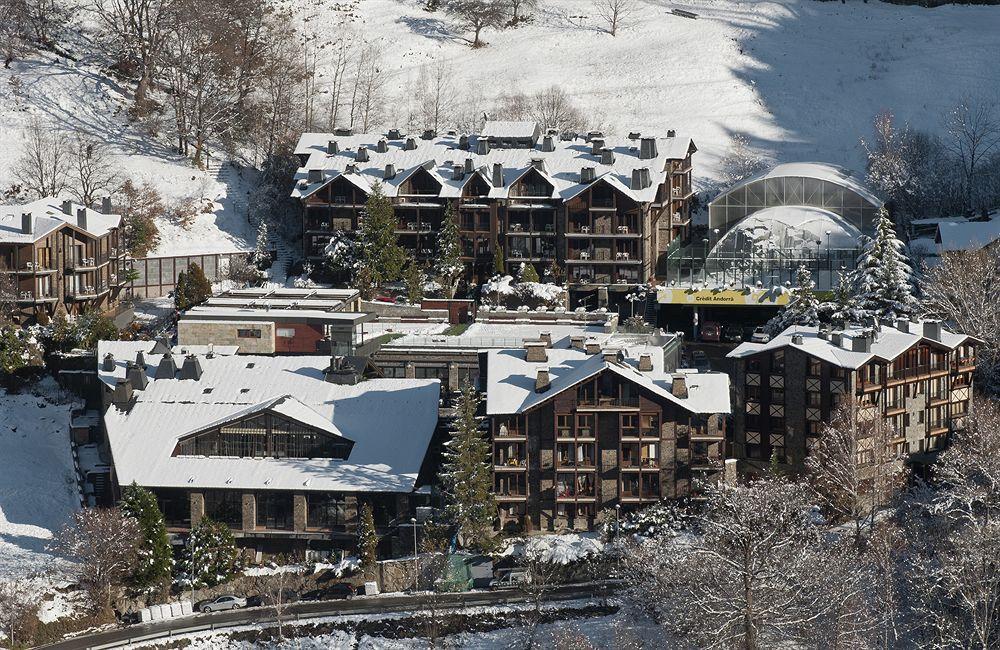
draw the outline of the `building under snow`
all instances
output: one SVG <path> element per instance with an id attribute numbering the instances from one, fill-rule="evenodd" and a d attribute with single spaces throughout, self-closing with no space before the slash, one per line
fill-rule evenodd
<path id="1" fill-rule="evenodd" d="M 407 521 L 428 497 L 423 489 L 428 451 L 437 426 L 440 383 L 435 379 L 377 379 L 360 382 L 349 367 L 333 366 L 327 356 L 238 356 L 234 347 L 208 346 L 168 349 L 160 342 L 100 342 L 98 372 L 107 406 L 103 419 L 117 487 L 135 482 L 154 491 L 170 531 L 185 532 L 206 516 L 229 525 L 243 544 L 268 550 L 352 548 L 356 542 L 359 503 L 371 504 L 381 534 L 391 534 L 397 521 Z"/>
<path id="2" fill-rule="evenodd" d="M 335 233 L 357 231 L 367 197 L 377 183 L 394 204 L 399 242 L 421 260 L 432 258 L 446 205 L 451 205 L 459 225 L 463 260 L 479 283 L 494 274 L 494 257 L 499 247 L 508 273 L 513 273 L 523 264 L 534 264 L 541 275 L 555 263 L 565 272 L 574 304 L 603 286 L 621 294 L 654 275 L 658 256 L 687 233 L 692 199 L 691 158 L 696 149 L 691 139 L 669 131 L 664 134 L 630 133 L 627 138 L 612 138 L 595 131 L 585 136 L 544 131 L 534 122 L 486 122 L 481 134 L 405 134 L 393 128 L 386 133 L 356 134 L 349 129 L 302 135 L 295 151 L 301 164 L 292 193 L 304 206 L 303 228 L 304 256 L 315 259 L 322 258 Z"/>

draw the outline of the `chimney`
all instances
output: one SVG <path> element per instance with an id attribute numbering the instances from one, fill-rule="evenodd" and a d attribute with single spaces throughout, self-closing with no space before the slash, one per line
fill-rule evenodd
<path id="1" fill-rule="evenodd" d="M 112 214 L 112 200 L 110 196 L 106 196 L 102 198 L 102 210 L 101 210 L 103 214 Z"/>
<path id="2" fill-rule="evenodd" d="M 530 162 L 532 167 L 536 170 L 545 173 L 545 164 L 544 159 L 540 158 L 532 158 Z"/>
<path id="3" fill-rule="evenodd" d="M 339 147 L 337 141 L 333 140 L 328 140 L 326 151 L 328 155 L 334 155 L 339 153 Z"/>
<path id="4" fill-rule="evenodd" d="M 107 372 L 112 372 L 116 369 L 114 355 L 110 352 L 105 354 L 103 358 L 101 367 L 102 371 Z"/>
<path id="5" fill-rule="evenodd" d="M 601 348 L 600 343 L 595 340 L 586 340 L 584 348 L 585 352 L 589 355 L 597 354 L 601 352 Z"/>
<path id="6" fill-rule="evenodd" d="M 603 148 L 601 151 L 601 157 L 600 162 L 604 165 L 610 165 L 614 164 L 615 159 L 614 154 L 612 150 L 608 148 Z"/>
<path id="7" fill-rule="evenodd" d="M 676 136 L 676 131 L 671 129 L 667 131 L 667 136 L 668 138 L 672 138 Z"/>
<path id="8" fill-rule="evenodd" d="M 353 135 L 353 129 L 350 127 L 336 127 L 334 130 L 334 134 L 338 136 L 349 136 Z"/>
<path id="9" fill-rule="evenodd" d="M 31 213 L 22 213 L 21 218 L 21 232 L 24 234 L 29 234 L 29 235 L 33 233 L 33 218 Z"/>
<path id="10" fill-rule="evenodd" d="M 547 347 L 551 348 L 553 343 L 551 331 L 540 331 L 540 340 L 545 343 Z"/>
<path id="11" fill-rule="evenodd" d="M 552 152 L 555 150 L 554 139 L 553 135 L 545 135 L 542 140 L 541 151 L 546 152 Z"/>
<path id="12" fill-rule="evenodd" d="M 153 354 L 170 354 L 171 350 L 170 342 L 169 338 L 165 337 L 157 338 L 154 346 L 150 353 Z"/>
<path id="13" fill-rule="evenodd" d="M 642 353 L 639 357 L 638 370 L 641 372 L 650 372 L 653 370 L 652 355 L 647 353 Z"/>
<path id="14" fill-rule="evenodd" d="M 367 147 L 363 146 L 359 146 L 357 152 L 355 159 L 358 162 L 369 162 L 369 157 Z"/>
<path id="15" fill-rule="evenodd" d="M 639 158 L 644 160 L 656 158 L 658 154 L 657 152 L 656 139 L 653 137 L 642 137 L 640 143 Z"/>
<path id="16" fill-rule="evenodd" d="M 148 385 L 148 378 L 147 378 L 145 366 L 140 366 L 130 365 L 126 372 L 126 379 L 135 390 L 144 390 Z"/>
<path id="17" fill-rule="evenodd" d="M 61 207 L 63 213 L 68 216 L 72 216 L 72 202 L 68 200 L 63 200 Z"/>
<path id="18" fill-rule="evenodd" d="M 794 334 L 791 338 L 792 344 L 798 345 L 802 345 L 803 343 L 803 336 L 800 334 Z"/>
<path id="19" fill-rule="evenodd" d="M 586 135 L 586 140 L 591 141 L 595 139 L 603 139 L 604 135 L 602 131 L 594 130 L 596 131 L 589 131 Z"/>
<path id="20" fill-rule="evenodd" d="M 87 208 L 81 207 L 77 209 L 77 224 L 79 228 L 83 230 L 87 230 L 88 225 L 87 214 Z"/>
<path id="21" fill-rule="evenodd" d="M 599 138 L 590 140 L 592 145 L 591 152 L 592 155 L 600 155 L 604 147 L 605 141 Z"/>
<path id="22" fill-rule="evenodd" d="M 214 348 L 214 344 L 210 342 L 207 346 L 207 350 L 206 357 L 207 359 L 211 359 L 215 358 Z"/>
<path id="23" fill-rule="evenodd" d="M 481 137 L 477 139 L 476 148 L 476 153 L 479 155 L 484 155 L 489 154 L 490 150 L 490 146 L 488 140 Z"/>
<path id="24" fill-rule="evenodd" d="M 192 379 L 196 381 L 200 380 L 203 371 L 202 370 L 199 359 L 193 354 L 188 354 L 184 360 L 178 378 L 183 380 Z"/>
<path id="25" fill-rule="evenodd" d="M 551 387 L 551 382 L 548 368 L 539 368 L 536 375 L 535 392 L 538 393 L 542 393 L 548 391 Z"/>
<path id="26" fill-rule="evenodd" d="M 390 140 L 398 140 L 402 139 L 401 131 L 397 128 L 393 128 L 388 130 L 387 137 Z"/>
<path id="27" fill-rule="evenodd" d="M 644 188 L 651 186 L 651 176 L 649 168 L 644 167 L 640 169 L 641 174 Z"/>
<path id="28" fill-rule="evenodd" d="M 824 340 L 829 340 L 830 333 L 829 330 L 822 326 L 817 330 L 817 338 Z"/>
<path id="29" fill-rule="evenodd" d="M 417 147 L 415 138 L 409 137 L 405 139 L 403 150 L 415 150 Z"/>
<path id="30" fill-rule="evenodd" d="M 339 385 L 354 385 L 359 383 L 360 379 L 354 368 L 348 364 L 345 365 L 343 356 L 334 356 L 331 360 L 331 366 L 324 371 L 324 377 L 326 382 Z"/>
<path id="31" fill-rule="evenodd" d="M 347 164 L 343 173 L 346 174 L 353 174 L 357 173 L 357 165 L 352 163 L 351 164 Z"/>
<path id="32" fill-rule="evenodd" d="M 923 336 L 940 342 L 942 334 L 942 326 L 940 321 L 927 320 L 923 322 Z"/>
<path id="33" fill-rule="evenodd" d="M 163 379 L 171 379 L 175 377 L 177 370 L 172 354 L 164 354 L 158 366 L 154 375 L 154 379 L 158 380 Z"/>
<path id="34" fill-rule="evenodd" d="M 387 153 L 388 149 L 388 143 L 386 139 L 380 138 L 376 145 L 376 153 Z"/>
<path id="35" fill-rule="evenodd" d="M 686 383 L 686 377 L 682 374 L 677 374 L 672 376 L 671 391 L 672 395 L 680 399 L 686 399 L 688 396 L 688 389 Z"/>
<path id="36" fill-rule="evenodd" d="M 493 186 L 498 188 L 504 186 L 503 177 L 503 168 L 501 163 L 494 163 L 492 170 L 492 180 Z"/>
<path id="37" fill-rule="evenodd" d="M 526 351 L 525 361 L 534 363 L 541 362 L 543 363 L 547 361 L 546 344 L 541 341 L 527 341 L 523 344 Z"/>
<path id="38" fill-rule="evenodd" d="M 396 175 L 396 171 L 393 163 L 387 163 L 385 167 L 383 176 L 385 180 L 393 179 Z"/>
<path id="39" fill-rule="evenodd" d="M 465 168 L 461 165 L 453 165 L 452 179 L 459 181 L 464 179 L 465 173 Z"/>
<path id="40" fill-rule="evenodd" d="M 617 362 L 621 360 L 621 354 L 620 350 L 616 349 L 603 349 L 602 354 L 603 360 L 608 363 L 613 363 Z"/>
<path id="41" fill-rule="evenodd" d="M 833 346 L 841 347 L 843 342 L 843 338 L 842 333 L 838 332 L 833 332 L 830 336 L 830 341 Z"/>
<path id="42" fill-rule="evenodd" d="M 464 162 L 464 169 L 466 174 L 472 174 L 474 170 L 474 162 L 472 158 L 466 158 Z"/>
<path id="43" fill-rule="evenodd" d="M 852 338 L 852 351 L 855 352 L 869 353 L 871 350 L 871 337 L 866 333 Z"/>
<path id="44" fill-rule="evenodd" d="M 631 190 L 640 190 L 645 188 L 645 185 L 643 184 L 642 169 L 633 169 L 631 177 Z"/>
<path id="45" fill-rule="evenodd" d="M 133 395 L 133 388 L 131 384 L 128 380 L 118 380 L 115 385 L 112 395 L 112 402 L 114 405 L 124 409 L 132 399 Z"/>
<path id="46" fill-rule="evenodd" d="M 629 140 L 634 141 L 640 139 L 642 133 L 638 132 L 629 132 L 628 137 Z"/>
<path id="47" fill-rule="evenodd" d="M 581 170 L 581 178 L 580 182 L 586 184 L 590 183 L 594 181 L 596 177 L 595 168 L 591 167 L 583 167 Z"/>
<path id="48" fill-rule="evenodd" d="M 463 150 L 468 150 L 470 147 L 469 136 L 464 134 L 459 137 L 459 148 Z"/>
<path id="49" fill-rule="evenodd" d="M 570 340 L 570 347 L 573 349 L 582 351 L 585 350 L 585 343 L 586 337 L 582 335 L 571 335 Z"/>
<path id="50" fill-rule="evenodd" d="M 323 171 L 320 169 L 309 169 L 307 181 L 311 184 L 322 182 L 323 178 Z"/>
<path id="51" fill-rule="evenodd" d="M 135 365 L 145 371 L 146 363 L 145 359 L 144 354 L 141 350 L 136 353 Z"/>
<path id="52" fill-rule="evenodd" d="M 423 131 L 421 139 L 427 140 L 431 140 L 437 137 L 437 132 L 432 129 L 427 129 Z"/>
<path id="53" fill-rule="evenodd" d="M 909 318 L 898 318 L 896 322 L 897 329 L 901 332 L 909 333 Z"/>

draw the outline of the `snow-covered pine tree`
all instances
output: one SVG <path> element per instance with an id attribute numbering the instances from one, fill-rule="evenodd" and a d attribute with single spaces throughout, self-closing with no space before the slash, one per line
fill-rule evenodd
<path id="1" fill-rule="evenodd" d="M 527 283 L 538 283 L 540 279 L 536 269 L 532 263 L 522 263 L 522 266 L 520 276 L 520 281 Z"/>
<path id="2" fill-rule="evenodd" d="M 179 311 L 187 309 L 190 305 L 188 302 L 188 280 L 186 271 L 180 271 L 177 276 L 174 292 L 174 300 L 175 308 Z"/>
<path id="3" fill-rule="evenodd" d="M 255 243 L 255 249 L 253 253 L 253 261 L 259 268 L 268 266 L 270 261 L 269 242 L 269 234 L 267 220 L 261 219 L 258 226 L 256 242 Z"/>
<path id="4" fill-rule="evenodd" d="M 368 569 L 375 567 L 377 559 L 378 536 L 376 531 L 373 513 L 371 505 L 367 503 L 363 503 L 360 510 L 358 536 L 358 552 L 361 565 L 363 568 Z"/>
<path id="5" fill-rule="evenodd" d="M 435 267 L 438 276 L 448 298 L 453 298 L 456 292 L 464 270 L 464 265 L 461 260 L 461 245 L 459 237 L 458 226 L 450 203 L 446 206 L 442 221 L 442 227 L 438 235 L 437 244 L 437 257 Z"/>
<path id="6" fill-rule="evenodd" d="M 506 274 L 506 270 L 504 260 L 504 254 L 502 246 L 501 247 L 499 244 L 495 245 L 493 265 L 494 265 L 494 274 L 502 276 Z"/>
<path id="7" fill-rule="evenodd" d="M 492 522 L 496 515 L 496 505 L 492 490 L 491 453 L 489 444 L 480 431 L 477 413 L 480 399 L 478 394 L 471 385 L 465 385 L 457 404 L 455 425 L 450 438 L 445 444 L 444 457 L 439 476 L 446 503 L 446 516 L 456 529 L 459 543 L 464 547 L 486 549 L 491 541 Z"/>
<path id="8" fill-rule="evenodd" d="M 786 307 L 777 315 L 772 318 L 766 325 L 767 331 L 772 337 L 777 335 L 792 325 L 809 326 L 816 326 L 820 323 L 819 301 L 814 291 L 815 285 L 811 273 L 803 264 L 797 268 L 795 285 L 791 290 L 791 298 Z"/>
<path id="9" fill-rule="evenodd" d="M 398 279 L 405 263 L 405 252 L 398 244 L 395 233 L 396 225 L 396 218 L 392 204 L 385 195 L 381 183 L 375 183 L 367 199 L 360 230 L 360 240 L 363 263 L 370 273 L 373 285 L 376 289 L 386 282 L 390 282 Z"/>
<path id="10" fill-rule="evenodd" d="M 138 524 L 143 537 L 137 547 L 138 563 L 131 580 L 135 586 L 142 589 L 154 586 L 169 579 L 173 563 L 173 553 L 167 534 L 163 517 L 153 493 L 134 482 L 123 489 L 120 507 L 124 515 L 134 518 Z"/>
<path id="11" fill-rule="evenodd" d="M 187 541 L 184 564 L 187 575 L 194 586 L 213 586 L 229 580 L 241 567 L 240 557 L 233 534 L 228 526 L 205 517 L 192 530 Z"/>
<path id="12" fill-rule="evenodd" d="M 897 237 L 893 222 L 884 206 L 877 214 L 874 222 L 875 236 L 864 240 L 856 268 L 852 273 L 852 288 L 857 299 L 861 317 L 870 318 L 909 316 L 918 308 L 914 292 L 915 279 L 911 263 L 905 251 L 905 246 Z"/>

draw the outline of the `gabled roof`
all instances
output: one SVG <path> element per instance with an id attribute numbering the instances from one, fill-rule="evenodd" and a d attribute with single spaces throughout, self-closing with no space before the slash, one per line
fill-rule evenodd
<path id="1" fill-rule="evenodd" d="M 177 439 L 182 440 L 235 421 L 243 419 L 266 412 L 272 412 L 297 422 L 305 426 L 342 439 L 348 442 L 353 442 L 344 436 L 336 426 L 308 406 L 290 395 L 281 395 L 247 407 L 237 409 L 229 415 L 209 423 L 182 435 Z"/>
<path id="2" fill-rule="evenodd" d="M 943 251 L 977 250 L 992 244 L 1000 238 L 1000 212 L 986 221 L 944 222 L 938 224 L 937 241 Z"/>
<path id="3" fill-rule="evenodd" d="M 32 243 L 60 228 L 65 227 L 96 237 L 100 237 L 108 233 L 111 229 L 119 227 L 121 220 L 120 215 L 105 214 L 74 202 L 69 202 L 70 215 L 63 212 L 62 200 L 55 197 L 48 197 L 23 205 L 0 206 L 0 242 L 17 243 Z M 22 215 L 26 213 L 31 214 L 32 230 L 31 234 L 22 232 Z M 86 210 L 87 225 L 86 229 L 79 227 L 77 214 L 80 209 Z"/>

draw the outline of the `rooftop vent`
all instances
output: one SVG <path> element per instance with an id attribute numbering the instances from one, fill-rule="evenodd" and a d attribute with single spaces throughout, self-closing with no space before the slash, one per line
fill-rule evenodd
<path id="1" fill-rule="evenodd" d="M 108 352 L 103 357 L 101 369 L 105 372 L 113 372 L 115 369 L 115 361 L 113 353 Z"/>
<path id="2" fill-rule="evenodd" d="M 492 180 L 493 186 L 498 188 L 504 186 L 503 175 L 503 168 L 501 163 L 494 163 L 492 170 Z"/>
<path id="3" fill-rule="evenodd" d="M 388 141 L 383 138 L 378 140 L 376 144 L 376 153 L 387 153 L 388 149 Z"/>
<path id="4" fill-rule="evenodd" d="M 334 134 L 341 137 L 346 136 L 353 136 L 353 129 L 349 127 L 338 127 L 334 129 Z"/>
<path id="5" fill-rule="evenodd" d="M 476 153 L 479 155 L 485 155 L 489 154 L 490 150 L 490 146 L 488 141 L 484 138 L 478 138 L 476 144 Z"/>
<path id="6" fill-rule="evenodd" d="M 133 388 L 131 384 L 127 379 L 123 379 L 116 382 L 112 395 L 112 403 L 117 406 L 124 408 L 132 401 L 133 395 Z"/>
<path id="7" fill-rule="evenodd" d="M 322 182 L 323 178 L 323 171 L 320 169 L 309 169 L 307 173 L 309 174 L 307 179 L 310 184 Z"/>
<path id="8" fill-rule="evenodd" d="M 464 163 L 464 167 L 465 173 L 469 174 L 473 173 L 474 169 L 474 162 L 472 158 L 465 158 Z"/>
<path id="9" fill-rule="evenodd" d="M 102 207 L 101 212 L 104 214 L 112 214 L 112 200 L 110 196 L 106 196 L 102 198 Z"/>
<path id="10" fill-rule="evenodd" d="M 852 351 L 855 352 L 867 353 L 871 352 L 871 346 L 872 340 L 869 334 L 865 333 L 852 338 Z"/>
<path id="11" fill-rule="evenodd" d="M 614 164 L 615 160 L 614 154 L 612 150 L 608 148 L 601 149 L 601 157 L 600 162 L 604 165 L 610 165 Z"/>
<path id="12" fill-rule="evenodd" d="M 390 140 L 398 140 L 402 139 L 402 134 L 400 130 L 396 128 L 388 129 L 387 138 Z"/>
<path id="13" fill-rule="evenodd" d="M 817 332 L 817 338 L 824 340 L 829 340 L 830 333 L 829 330 L 823 327 L 820 327 Z"/>
<path id="14" fill-rule="evenodd" d="M 900 332 L 909 333 L 909 318 L 899 318 L 896 322 L 896 327 Z"/>
<path id="15" fill-rule="evenodd" d="M 542 143 L 540 149 L 544 152 L 551 152 L 555 150 L 554 138 L 553 135 L 545 135 L 542 140 Z"/>
<path id="16" fill-rule="evenodd" d="M 539 338 L 541 342 L 545 343 L 547 347 L 552 347 L 553 341 L 552 335 L 551 331 L 541 331 Z"/>
<path id="17" fill-rule="evenodd" d="M 345 362 L 344 356 L 332 356 L 330 367 L 325 370 L 324 377 L 326 382 L 341 385 L 356 385 L 361 379 L 353 366 Z"/>
<path id="18" fill-rule="evenodd" d="M 794 334 L 791 338 L 792 344 L 798 345 L 802 345 L 803 343 L 803 336 L 800 334 Z"/>
<path id="19" fill-rule="evenodd" d="M 585 345 L 586 337 L 583 335 L 571 335 L 570 340 L 570 348 L 582 351 L 585 350 Z"/>
<path id="20" fill-rule="evenodd" d="M 643 353 L 639 355 L 638 370 L 641 372 L 651 372 L 653 369 L 652 358 L 651 354 Z"/>
<path id="21" fill-rule="evenodd" d="M 146 363 L 144 354 L 141 350 L 137 352 L 135 360 L 135 364 L 137 367 L 145 369 Z"/>
<path id="22" fill-rule="evenodd" d="M 21 218 L 21 233 L 29 235 L 33 233 L 33 219 L 31 213 L 22 213 Z"/>
<path id="23" fill-rule="evenodd" d="M 677 374 L 672 377 L 671 390 L 672 395 L 680 399 L 686 399 L 688 396 L 688 388 L 686 382 L 686 377 L 682 374 Z"/>
<path id="24" fill-rule="evenodd" d="M 64 200 L 61 205 L 61 209 L 64 214 L 68 216 L 72 216 L 72 202 L 68 200 Z"/>
<path id="25" fill-rule="evenodd" d="M 386 180 L 392 179 L 396 177 L 396 172 L 394 164 L 389 163 L 385 165 L 383 177 Z"/>
<path id="26" fill-rule="evenodd" d="M 640 132 L 629 132 L 628 137 L 629 140 L 639 140 L 641 135 Z"/>
<path id="27" fill-rule="evenodd" d="M 541 341 L 531 341 L 523 343 L 526 351 L 526 355 L 525 360 L 532 363 L 541 362 L 543 363 L 547 361 L 546 344 Z"/>
<path id="28" fill-rule="evenodd" d="M 598 130 L 589 131 L 586 135 L 586 140 L 591 141 L 595 139 L 603 139 L 604 135 L 603 131 Z"/>
<path id="29" fill-rule="evenodd" d="M 339 147 L 337 141 L 333 140 L 328 140 L 326 151 L 328 155 L 334 155 L 339 153 Z"/>
<path id="30" fill-rule="evenodd" d="M 622 358 L 621 351 L 617 349 L 606 349 L 602 351 L 602 355 L 605 362 L 610 363 L 615 363 L 621 361 Z"/>
<path id="31" fill-rule="evenodd" d="M 463 180 L 465 175 L 465 170 L 463 166 L 457 164 L 453 166 L 452 175 L 452 179 L 458 181 Z"/>
<path id="32" fill-rule="evenodd" d="M 154 377 L 156 380 L 167 379 L 173 379 L 177 372 L 177 368 L 173 358 L 172 354 L 165 354 L 158 365 Z"/>
<path id="33" fill-rule="evenodd" d="M 841 347 L 843 342 L 843 337 L 842 333 L 838 332 L 834 332 L 830 334 L 830 341 L 833 346 Z"/>
<path id="34" fill-rule="evenodd" d="M 658 154 L 657 152 L 656 139 L 653 137 L 644 137 L 640 139 L 639 159 L 652 159 L 656 158 Z"/>
<path id="35" fill-rule="evenodd" d="M 676 135 L 676 131 L 671 129 L 672 130 L 668 130 L 667 133 L 666 137 L 671 138 L 675 137 Z"/>
<path id="36" fill-rule="evenodd" d="M 126 379 L 135 390 L 145 390 L 148 385 L 148 378 L 146 373 L 145 366 L 135 366 L 133 365 L 128 368 L 126 372 Z"/>
<path id="37" fill-rule="evenodd" d="M 77 209 L 77 224 L 79 228 L 83 230 L 87 230 L 88 222 L 87 209 L 83 207 Z"/>
<path id="38" fill-rule="evenodd" d="M 432 129 L 426 129 L 421 136 L 421 139 L 427 140 L 431 140 L 437 137 L 437 132 Z"/>
<path id="39" fill-rule="evenodd" d="M 185 380 L 192 379 L 196 381 L 201 379 L 202 374 L 202 370 L 199 359 L 193 354 L 188 354 L 184 360 L 180 372 L 179 379 Z"/>
<path id="40" fill-rule="evenodd" d="M 587 183 L 591 183 L 595 180 L 596 176 L 595 167 L 583 167 L 581 170 L 581 175 L 580 182 L 585 184 Z"/>
<path id="41" fill-rule="evenodd" d="M 600 155 L 605 144 L 605 140 L 599 138 L 591 140 L 591 153 L 594 155 Z"/>
<path id="42" fill-rule="evenodd" d="M 551 387 L 551 381 L 548 368 L 539 368 L 536 373 L 535 392 L 538 393 L 542 393 L 548 391 Z"/>
<path id="43" fill-rule="evenodd" d="M 363 146 L 359 146 L 355 159 L 358 162 L 369 162 L 369 157 L 367 147 Z"/>
<path id="44" fill-rule="evenodd" d="M 464 134 L 459 137 L 459 148 L 463 150 L 468 150 L 470 147 L 469 135 Z"/>
<path id="45" fill-rule="evenodd" d="M 255 367 L 255 363 L 253 362 L 249 362 L 246 364 L 246 368 L 248 369 L 252 369 Z"/>
<path id="46" fill-rule="evenodd" d="M 416 139 L 411 137 L 407 137 L 404 143 L 403 150 L 415 150 L 417 147 L 416 143 Z"/>
<path id="47" fill-rule="evenodd" d="M 352 163 L 351 164 L 347 164 L 345 167 L 344 174 L 356 174 L 357 172 L 357 165 Z"/>
<path id="48" fill-rule="evenodd" d="M 587 340 L 584 347 L 585 351 L 588 355 L 592 355 L 597 354 L 601 352 L 601 346 L 599 342 L 595 340 Z"/>

